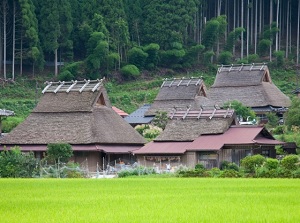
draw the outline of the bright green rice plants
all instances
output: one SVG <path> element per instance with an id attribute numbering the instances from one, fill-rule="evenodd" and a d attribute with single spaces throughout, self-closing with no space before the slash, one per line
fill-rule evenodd
<path id="1" fill-rule="evenodd" d="M 282 159 L 280 164 L 284 169 L 294 171 L 292 170 L 297 170 L 295 169 L 299 168 L 299 156 L 295 155 L 290 155 L 286 156 Z"/>
<path id="2" fill-rule="evenodd" d="M 257 168 L 262 166 L 264 163 L 266 159 L 266 158 L 261 155 L 255 155 L 251 156 L 247 156 L 241 160 L 241 165 L 244 169 L 246 173 L 255 174 L 255 172 Z"/>

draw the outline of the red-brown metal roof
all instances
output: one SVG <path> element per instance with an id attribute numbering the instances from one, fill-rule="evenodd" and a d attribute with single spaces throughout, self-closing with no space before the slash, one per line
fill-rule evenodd
<path id="1" fill-rule="evenodd" d="M 264 128 L 260 126 L 246 126 L 248 127 L 242 126 L 237 126 L 231 127 L 223 134 L 211 135 L 203 135 L 198 138 L 188 145 L 187 150 L 198 151 L 202 151 L 219 150 L 225 145 L 251 145 L 255 144 L 272 145 L 279 145 L 284 143 L 277 140 L 273 139 L 266 138 L 259 135 Z"/>
<path id="2" fill-rule="evenodd" d="M 112 109 L 118 114 L 122 117 L 124 117 L 128 116 L 128 113 L 127 113 L 120 109 L 114 106 L 112 106 Z"/>
<path id="3" fill-rule="evenodd" d="M 138 150 L 132 152 L 135 154 L 182 154 L 186 152 L 186 148 L 189 144 L 191 142 L 150 142 L 145 145 L 145 146 Z"/>

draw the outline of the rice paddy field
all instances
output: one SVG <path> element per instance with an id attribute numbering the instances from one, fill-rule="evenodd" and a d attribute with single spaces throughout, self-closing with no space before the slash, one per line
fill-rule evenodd
<path id="1" fill-rule="evenodd" d="M 190 178 L 186 179 L 180 178 L 133 178 L 131 179 L 0 179 L 0 223 L 25 222 L 69 222 L 173 222 L 295 222 L 300 222 L 300 179 L 220 179 Z"/>

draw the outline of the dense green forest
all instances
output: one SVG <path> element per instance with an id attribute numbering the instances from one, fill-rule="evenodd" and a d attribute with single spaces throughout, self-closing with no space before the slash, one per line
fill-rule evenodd
<path id="1" fill-rule="evenodd" d="M 73 79 L 110 77 L 115 75 L 122 80 L 137 79 L 143 71 L 151 71 L 163 68 L 175 70 L 187 70 L 201 67 L 203 69 L 209 68 L 213 64 L 219 64 L 265 62 L 273 63 L 277 66 L 292 65 L 298 64 L 299 46 L 299 18 L 300 4 L 298 0 L 173 0 L 166 1 L 158 0 L 51 0 L 44 1 L 31 0 L 3 0 L 0 6 L 0 62 L 1 77 L 5 80 L 9 78 L 13 79 L 23 75 L 52 74 L 53 78 L 68 80 Z"/>

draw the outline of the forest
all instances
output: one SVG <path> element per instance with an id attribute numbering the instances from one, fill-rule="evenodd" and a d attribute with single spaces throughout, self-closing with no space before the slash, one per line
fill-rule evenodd
<path id="1" fill-rule="evenodd" d="M 199 68 L 208 68 L 214 64 L 266 62 L 281 67 L 288 64 L 296 68 L 299 62 L 299 21 L 300 1 L 296 0 L 139 0 L 49 0 L 45 1 L 31 0 L 3 0 L 0 6 L 0 62 L 0 78 L 4 80 L 11 79 L 27 74 L 41 73 L 46 69 L 51 70 L 53 77 L 63 80 L 86 78 L 94 79 L 119 73 L 124 80 L 137 78 L 142 71 L 152 71 L 161 68 L 180 70 Z"/>

